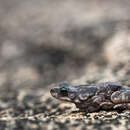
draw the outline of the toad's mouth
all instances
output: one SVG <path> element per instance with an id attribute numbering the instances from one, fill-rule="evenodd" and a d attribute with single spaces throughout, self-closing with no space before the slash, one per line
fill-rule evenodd
<path id="1" fill-rule="evenodd" d="M 70 98 L 68 96 L 64 96 L 57 92 L 58 91 L 54 88 L 50 90 L 51 95 L 55 98 L 66 102 L 72 102 Z"/>
<path id="2" fill-rule="evenodd" d="M 56 93 L 51 93 L 52 96 L 56 98 L 58 97 L 58 94 Z"/>

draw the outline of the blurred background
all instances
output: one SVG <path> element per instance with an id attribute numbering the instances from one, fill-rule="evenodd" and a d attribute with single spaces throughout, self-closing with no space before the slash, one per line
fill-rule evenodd
<path id="1" fill-rule="evenodd" d="M 50 113 L 55 110 L 65 113 L 64 111 L 65 107 L 63 106 L 57 110 L 59 102 L 53 99 L 49 93 L 50 88 L 63 81 L 67 81 L 73 84 L 78 84 L 92 83 L 106 81 L 117 81 L 130 86 L 130 8 L 130 0 L 63 0 L 0 0 L 0 123 L 3 118 L 7 120 L 16 117 L 22 117 L 34 116 L 37 114 L 41 114 L 45 118 L 49 112 Z M 54 122 L 48 121 L 46 129 L 53 130 L 53 128 L 60 128 L 64 124 L 57 126 Z M 20 121 L 15 128 L 31 128 L 34 124 L 30 126 Z M 0 125 L 1 130 L 7 126 L 9 130 L 14 128 L 11 123 L 5 125 Z M 37 125 L 38 121 L 36 127 L 45 129 L 45 127 Z M 47 126 L 50 122 L 51 126 Z M 102 127 L 101 123 L 98 127 Z M 54 125 L 56 127 L 49 128 Z M 39 117 L 39 122 L 41 117 Z"/>
<path id="2" fill-rule="evenodd" d="M 130 73 L 129 65 L 130 45 L 130 18 L 129 14 L 130 10 L 130 0 L 108 0 L 110 1 L 102 0 L 95 0 L 91 1 L 87 0 L 68 0 L 64 1 L 58 0 L 24 0 L 20 1 L 14 0 L 0 0 L 0 63 L 0 86 L 4 86 L 7 85 L 15 87 L 41 87 L 43 88 L 53 83 L 57 83 L 65 80 L 76 83 L 83 83 L 89 80 L 107 80 L 120 81 L 129 79 L 127 74 Z"/>

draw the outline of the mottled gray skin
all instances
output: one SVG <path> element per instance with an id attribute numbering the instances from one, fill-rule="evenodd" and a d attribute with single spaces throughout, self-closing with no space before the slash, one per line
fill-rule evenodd
<path id="1" fill-rule="evenodd" d="M 97 111 L 100 110 L 110 110 L 114 109 L 119 110 L 130 109 L 130 87 L 122 85 L 122 84 L 115 82 L 107 82 L 95 84 L 87 85 L 72 86 L 65 82 L 62 83 L 58 85 L 60 86 L 55 87 L 50 90 L 51 95 L 56 98 L 60 100 L 70 102 L 75 104 L 77 108 L 79 108 L 80 111 L 91 112 Z"/>

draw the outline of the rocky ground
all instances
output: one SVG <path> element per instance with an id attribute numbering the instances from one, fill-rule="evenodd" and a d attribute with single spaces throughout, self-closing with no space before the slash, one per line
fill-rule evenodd
<path id="1" fill-rule="evenodd" d="M 84 130 L 89 130 L 93 129 L 102 130 L 106 129 L 107 130 L 112 130 L 121 129 L 125 130 L 130 129 L 130 123 L 129 125 L 130 117 L 130 112 L 129 110 L 121 111 L 102 111 L 90 113 L 78 112 L 78 111 L 73 104 L 67 103 L 61 103 L 52 98 L 48 92 L 46 92 L 42 89 L 29 89 L 23 89 L 15 90 L 7 88 L 3 88 L 0 97 L 1 101 L 0 102 L 0 129 L 2 130 L 6 129 L 13 130 L 24 130 L 22 129 L 29 130 L 27 129 L 36 130 L 58 130 L 62 129 L 66 130 L 70 130 L 74 129 L 79 130 L 79 129 Z"/>

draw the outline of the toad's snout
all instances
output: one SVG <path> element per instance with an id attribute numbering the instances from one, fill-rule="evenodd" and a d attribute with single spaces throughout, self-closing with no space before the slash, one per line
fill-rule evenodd
<path id="1" fill-rule="evenodd" d="M 56 88 L 52 88 L 50 91 L 50 92 L 53 97 L 57 97 L 58 91 L 58 89 Z"/>
<path id="2" fill-rule="evenodd" d="M 51 95 L 53 93 L 55 93 L 55 89 L 51 89 L 50 91 Z"/>

